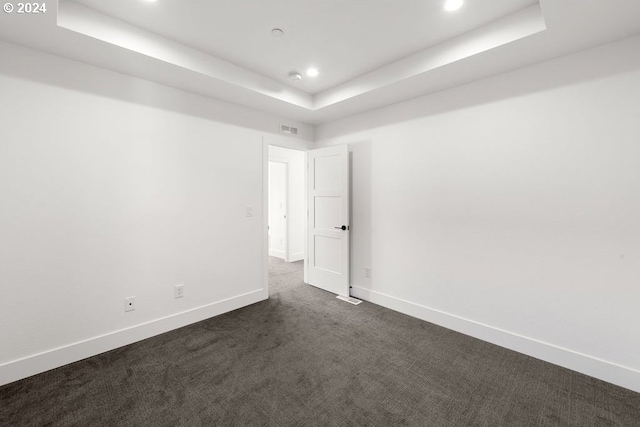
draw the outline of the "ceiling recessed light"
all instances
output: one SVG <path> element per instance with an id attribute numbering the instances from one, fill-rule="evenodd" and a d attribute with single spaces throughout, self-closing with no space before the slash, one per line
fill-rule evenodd
<path id="1" fill-rule="evenodd" d="M 273 28 L 271 31 L 272 36 L 275 37 L 282 37 L 284 34 L 283 30 L 278 28 Z"/>
<path id="2" fill-rule="evenodd" d="M 315 77 L 319 75 L 319 71 L 315 68 L 309 68 L 306 72 L 307 76 L 311 77 Z"/>
<path id="3" fill-rule="evenodd" d="M 145 1 L 150 3 L 158 1 L 156 0 L 145 0 Z"/>
<path id="4" fill-rule="evenodd" d="M 302 80 L 302 76 L 300 73 L 293 71 L 291 72 L 290 72 L 288 76 L 291 81 L 296 82 Z"/>
<path id="5" fill-rule="evenodd" d="M 463 0 L 447 0 L 444 7 L 446 11 L 455 11 L 461 8 L 463 4 Z"/>

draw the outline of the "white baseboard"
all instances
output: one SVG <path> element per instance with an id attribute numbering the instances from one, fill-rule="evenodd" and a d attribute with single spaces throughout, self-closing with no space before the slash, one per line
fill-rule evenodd
<path id="1" fill-rule="evenodd" d="M 294 262 L 299 261 L 304 259 L 304 252 L 299 252 L 301 253 L 295 253 L 291 255 L 290 254 L 289 262 Z"/>
<path id="2" fill-rule="evenodd" d="M 355 297 L 444 327 L 513 350 L 605 381 L 640 393 L 640 371 L 614 363 L 507 331 L 434 309 L 378 292 L 357 286 L 352 286 L 351 295 Z"/>
<path id="3" fill-rule="evenodd" d="M 280 258 L 284 260 L 285 259 L 285 255 L 284 251 L 281 251 L 273 249 L 269 249 L 269 256 Z"/>
<path id="4" fill-rule="evenodd" d="M 261 289 L 255 291 L 151 321 L 82 341 L 9 362 L 0 365 L 0 386 L 77 361 L 182 327 L 264 300 L 268 298 L 268 290 Z"/>

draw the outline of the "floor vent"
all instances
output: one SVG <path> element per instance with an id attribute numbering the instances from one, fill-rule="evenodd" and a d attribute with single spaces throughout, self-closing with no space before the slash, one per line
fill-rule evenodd
<path id="1" fill-rule="evenodd" d="M 298 133 L 298 128 L 291 126 L 285 125 L 281 125 L 281 132 L 285 134 L 297 135 Z"/>
<path id="2" fill-rule="evenodd" d="M 362 301 L 352 297 L 337 296 L 337 300 L 338 299 L 345 301 L 354 305 L 357 305 L 361 303 Z"/>

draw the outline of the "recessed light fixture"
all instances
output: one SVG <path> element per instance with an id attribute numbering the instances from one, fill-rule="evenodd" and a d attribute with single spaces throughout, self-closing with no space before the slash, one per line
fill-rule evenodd
<path id="1" fill-rule="evenodd" d="M 158 1 L 156 0 L 144 0 L 147 2 L 152 3 Z"/>
<path id="2" fill-rule="evenodd" d="M 444 8 L 448 11 L 455 11 L 461 8 L 463 4 L 463 0 L 446 0 Z"/>
<path id="3" fill-rule="evenodd" d="M 290 72 L 288 76 L 291 81 L 296 82 L 302 80 L 302 76 L 300 73 L 293 71 L 291 72 Z"/>
<path id="4" fill-rule="evenodd" d="M 319 71 L 315 68 L 308 68 L 306 72 L 307 76 L 312 77 L 316 77 L 319 75 Z"/>
<path id="5" fill-rule="evenodd" d="M 271 31 L 272 36 L 275 37 L 282 37 L 284 34 L 283 30 L 279 28 L 273 28 Z"/>

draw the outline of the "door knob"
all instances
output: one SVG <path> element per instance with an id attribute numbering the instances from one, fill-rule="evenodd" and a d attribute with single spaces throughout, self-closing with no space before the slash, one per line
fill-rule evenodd
<path id="1" fill-rule="evenodd" d="M 343 225 L 340 227 L 333 227 L 336 229 L 347 230 L 348 228 L 347 226 Z"/>

